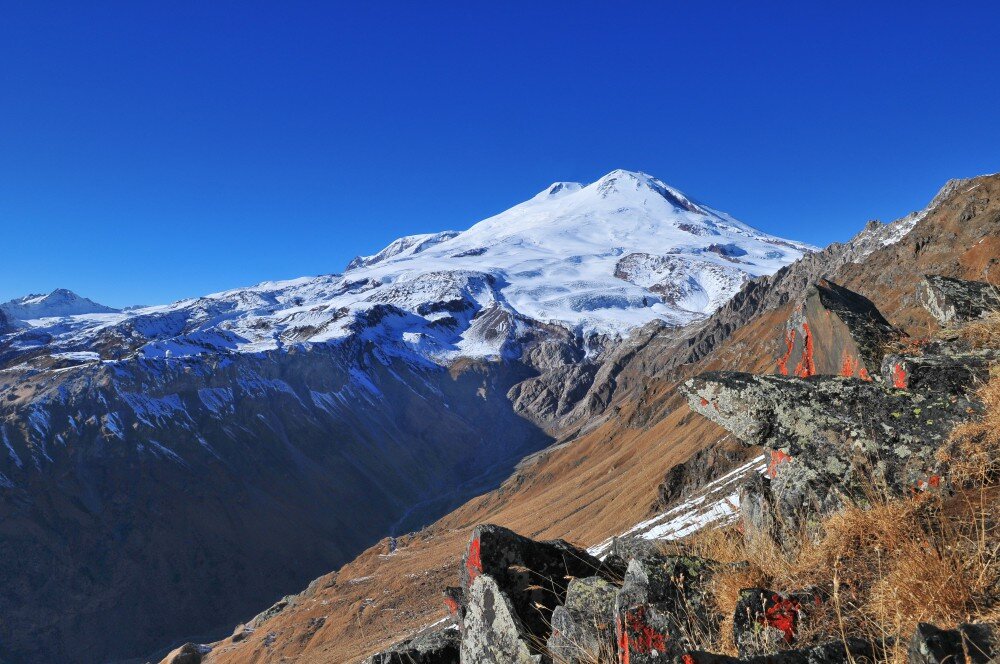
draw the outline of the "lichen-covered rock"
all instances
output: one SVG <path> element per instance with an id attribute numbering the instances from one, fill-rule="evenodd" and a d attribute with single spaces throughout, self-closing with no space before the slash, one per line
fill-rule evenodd
<path id="1" fill-rule="evenodd" d="M 552 613 L 556 606 L 564 603 L 568 584 L 572 578 L 583 578 L 602 573 L 602 562 L 584 550 L 560 540 L 540 542 L 529 539 L 502 527 L 488 524 L 477 526 L 474 530 L 465 553 L 460 573 L 467 611 L 471 605 L 470 590 L 476 579 L 487 574 L 506 596 L 514 613 L 535 642 L 544 643 L 549 634 Z"/>
<path id="2" fill-rule="evenodd" d="M 1000 351 L 989 349 L 970 351 L 957 351 L 945 344 L 933 344 L 918 355 L 891 354 L 884 357 L 881 373 L 885 382 L 895 388 L 954 394 L 966 393 L 977 388 L 989 379 L 990 365 L 1000 360 Z"/>
<path id="3" fill-rule="evenodd" d="M 996 659 L 1000 654 L 1000 629 L 994 624 L 963 624 L 952 630 L 943 630 L 927 623 L 919 623 L 909 644 L 908 661 L 912 664 L 985 664 Z"/>
<path id="4" fill-rule="evenodd" d="M 526 628 L 507 595 L 501 589 L 498 583 L 489 574 L 477 574 L 466 592 L 466 614 L 463 621 L 460 651 L 461 661 L 480 664 L 534 664 L 537 660 L 528 644 L 532 642 L 532 635 Z"/>
<path id="5" fill-rule="evenodd" d="M 460 647 L 461 639 L 459 631 L 452 625 L 447 628 L 421 634 L 394 645 L 385 651 L 374 655 L 365 660 L 365 664 L 460 664 Z"/>
<path id="6" fill-rule="evenodd" d="M 963 280 L 936 275 L 926 275 L 918 286 L 917 295 L 920 302 L 942 325 L 947 325 L 982 318 L 991 312 L 1000 311 L 1000 287 L 984 282 Z"/>
<path id="7" fill-rule="evenodd" d="M 869 380 L 878 375 L 886 345 L 891 341 L 902 336 L 882 315 L 872 302 L 861 295 L 827 280 L 823 279 L 808 288 L 805 301 L 800 312 L 791 322 L 785 338 L 785 352 L 778 362 L 778 374 L 805 377 L 816 375 L 838 375 Z"/>
<path id="8" fill-rule="evenodd" d="M 615 598 L 618 588 L 603 578 L 595 577 L 571 580 L 567 592 L 565 604 L 556 608 L 552 617 L 552 633 L 547 642 L 548 652 L 559 664 L 590 664 L 614 651 Z"/>
<path id="9" fill-rule="evenodd" d="M 733 637 L 740 657 L 750 657 L 758 655 L 773 653 L 782 648 L 793 643 L 798 632 L 802 603 L 799 598 L 786 595 L 762 588 L 742 589 L 735 610 L 733 624 Z"/>
<path id="10" fill-rule="evenodd" d="M 709 634 L 717 627 L 718 618 L 709 605 L 709 582 L 717 565 L 711 561 L 691 556 L 676 556 L 654 555 L 630 561 L 623 584 L 615 602 L 617 651 L 620 660 L 632 664 L 655 662 L 680 650 L 693 647 L 692 638 Z"/>
<path id="11" fill-rule="evenodd" d="M 865 500 L 872 485 L 883 488 L 898 496 L 941 485 L 945 479 L 934 455 L 955 425 L 982 407 L 964 395 L 898 390 L 871 382 L 845 378 L 816 376 L 807 380 L 731 372 L 707 372 L 682 385 L 692 409 L 726 428 L 746 444 L 764 446 L 770 455 L 768 497 L 760 492 L 753 497 L 762 503 L 756 511 L 763 519 L 766 498 L 773 506 L 778 531 L 799 534 L 806 515 L 833 512 L 847 502 Z"/>
<path id="12" fill-rule="evenodd" d="M 857 664 L 881 661 L 882 651 L 877 645 L 862 639 L 849 637 L 844 640 L 834 641 L 810 648 L 784 651 L 777 653 L 744 658 L 737 658 L 698 651 L 690 651 L 682 653 L 671 659 L 674 664 Z"/>

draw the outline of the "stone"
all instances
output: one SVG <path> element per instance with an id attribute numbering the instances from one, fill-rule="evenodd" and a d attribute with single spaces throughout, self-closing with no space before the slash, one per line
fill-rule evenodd
<path id="1" fill-rule="evenodd" d="M 682 386 L 692 409 L 724 427 L 747 445 L 764 447 L 770 457 L 767 486 L 749 496 L 749 514 L 765 519 L 764 512 L 773 507 L 774 524 L 743 523 L 753 528 L 768 527 L 797 536 L 812 514 L 829 514 L 850 502 L 866 502 L 872 485 L 883 487 L 898 496 L 944 485 L 947 473 L 935 456 L 955 424 L 982 410 L 980 404 L 966 396 L 898 390 L 871 382 L 832 376 L 815 376 L 806 380 L 732 372 L 708 372 L 689 380 Z"/>
<path id="2" fill-rule="evenodd" d="M 460 649 L 461 637 L 458 629 L 454 625 L 447 628 L 424 633 L 403 641 L 380 653 L 374 655 L 365 660 L 365 664 L 460 664 Z"/>
<path id="3" fill-rule="evenodd" d="M 945 326 L 986 317 L 992 312 L 1000 311 L 1000 287 L 984 282 L 963 280 L 936 275 L 926 275 L 917 288 L 917 296 L 919 301 L 940 324 Z"/>
<path id="4" fill-rule="evenodd" d="M 602 572 L 602 562 L 585 551 L 560 540 L 541 542 L 529 539 L 502 527 L 487 524 L 475 527 L 469 542 L 460 572 L 467 610 L 470 605 L 469 591 L 478 576 L 488 575 L 499 587 L 509 602 L 515 615 L 535 641 L 544 643 L 550 631 L 551 617 L 555 607 L 565 602 L 566 591 L 571 579 L 589 577 Z"/>
<path id="5" fill-rule="evenodd" d="M 717 565 L 711 561 L 691 556 L 653 555 L 630 561 L 623 584 L 615 601 L 616 621 L 615 626 L 618 656 L 621 661 L 633 664 L 644 664 L 657 661 L 680 650 L 693 647 L 691 637 L 710 633 L 717 627 L 718 619 L 709 604 L 709 582 Z"/>
<path id="6" fill-rule="evenodd" d="M 466 592 L 466 612 L 462 628 L 460 652 L 460 661 L 481 664 L 534 664 L 536 660 L 529 644 L 533 635 L 526 628 L 507 595 L 502 591 L 498 583 L 488 573 L 477 574 Z"/>
<path id="7" fill-rule="evenodd" d="M 919 623 L 909 644 L 908 661 L 912 664 L 984 664 L 994 660 L 1000 653 L 1000 630 L 997 625 L 981 623 L 977 624 L 963 624 L 952 630 L 942 630 L 929 623 Z"/>
<path id="8" fill-rule="evenodd" d="M 823 279 L 810 286 L 801 309 L 790 323 L 785 339 L 785 352 L 778 362 L 778 374 L 802 377 L 817 375 L 838 375 L 869 380 L 878 375 L 885 349 L 889 343 L 904 336 L 886 320 L 872 302 L 861 295 L 827 280 Z"/>
<path id="9" fill-rule="evenodd" d="M 793 643 L 798 632 L 802 604 L 798 598 L 789 596 L 762 588 L 751 588 L 741 590 L 734 614 L 733 627 L 733 638 L 740 656 L 744 658 L 759 655 L 773 653 Z"/>
<path id="10" fill-rule="evenodd" d="M 573 579 L 568 586 L 565 604 L 555 608 L 552 619 L 552 633 L 547 642 L 548 653 L 560 664 L 589 664 L 614 653 L 615 598 L 618 588 L 599 576 L 582 579 Z"/>
<path id="11" fill-rule="evenodd" d="M 170 652 L 161 662 L 161 664 L 201 664 L 204 655 L 210 652 L 212 648 L 206 645 L 190 643 L 189 642 Z"/>
<path id="12" fill-rule="evenodd" d="M 929 392 L 933 391 L 954 394 L 966 393 L 977 388 L 989 379 L 990 365 L 1000 360 L 1000 351 L 993 349 L 961 352 L 953 350 L 944 345 L 938 344 L 927 347 L 921 355 L 890 354 L 885 357 L 881 369 L 881 374 L 886 383 L 898 389 L 909 389 Z"/>
<path id="13" fill-rule="evenodd" d="M 254 628 L 245 624 L 238 624 L 234 630 L 231 639 L 234 643 L 241 641 L 253 634 Z"/>

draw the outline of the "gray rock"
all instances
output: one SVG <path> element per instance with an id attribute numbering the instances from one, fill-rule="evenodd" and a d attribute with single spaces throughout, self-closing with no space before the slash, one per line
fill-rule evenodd
<path id="1" fill-rule="evenodd" d="M 887 343 L 904 336 L 886 320 L 872 302 L 861 295 L 827 280 L 822 279 L 808 287 L 805 302 L 786 335 L 787 351 L 779 362 L 779 373 L 804 377 L 815 375 L 838 375 L 868 379 L 877 377 Z"/>
<path id="2" fill-rule="evenodd" d="M 486 575 L 502 590 L 514 613 L 524 628 L 533 638 L 532 643 L 543 644 L 549 635 L 552 613 L 556 606 L 565 603 L 566 591 L 571 579 L 588 577 L 602 573 L 602 562 L 586 552 L 561 540 L 538 542 L 498 526 L 486 524 L 476 527 L 470 539 L 461 567 L 461 585 L 464 590 L 467 619 L 471 601 L 470 594 L 472 585 L 479 576 Z"/>
<path id="3" fill-rule="evenodd" d="M 776 516 L 775 529 L 798 534 L 810 515 L 832 512 L 849 502 L 866 501 L 872 487 L 881 487 L 896 496 L 943 484 L 947 479 L 935 455 L 955 424 L 982 407 L 965 396 L 896 390 L 875 383 L 838 377 L 814 377 L 807 380 L 729 372 L 709 372 L 689 380 L 682 386 L 692 409 L 727 429 L 748 445 L 763 446 L 770 454 L 769 483 L 744 494 L 748 509 L 744 517 L 757 515 L 762 521 L 743 524 L 751 529 L 768 530 L 771 526 L 763 521 L 769 511 Z"/>
<path id="4" fill-rule="evenodd" d="M 529 646 L 531 635 L 517 614 L 510 600 L 493 578 L 487 574 L 478 574 L 468 589 L 466 596 L 467 607 L 462 629 L 460 653 L 461 661 L 480 664 L 534 664 L 536 660 Z"/>
<path id="5" fill-rule="evenodd" d="M 186 643 L 168 654 L 161 662 L 161 664 L 201 664 L 204 655 L 211 651 L 211 647 L 206 645 L 190 643 Z"/>
<path id="6" fill-rule="evenodd" d="M 618 588 L 600 577 L 590 577 L 585 579 L 575 579 L 570 582 L 565 604 L 556 608 L 552 618 L 552 633 L 547 642 L 548 652 L 559 664 L 591 664 L 603 656 L 611 656 L 614 651 L 615 597 Z"/>
<path id="7" fill-rule="evenodd" d="M 985 282 L 963 280 L 936 275 L 926 275 L 918 286 L 917 295 L 920 302 L 943 326 L 982 318 L 992 312 L 1000 311 L 1000 288 Z"/>
<path id="8" fill-rule="evenodd" d="M 718 624 L 718 616 L 710 609 L 708 583 L 716 567 L 715 563 L 698 557 L 656 555 L 630 561 L 624 583 L 616 598 L 616 637 L 619 659 L 634 664 L 657 662 L 682 650 L 694 647 L 694 637 L 703 637 L 714 632 Z"/>

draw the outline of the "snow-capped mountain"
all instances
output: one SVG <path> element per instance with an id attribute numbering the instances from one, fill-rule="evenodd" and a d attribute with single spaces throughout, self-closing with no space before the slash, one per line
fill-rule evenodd
<path id="1" fill-rule="evenodd" d="M 0 303 L 0 311 L 10 320 L 22 320 L 55 318 L 98 313 L 117 313 L 116 309 L 99 304 L 87 298 L 82 297 L 69 290 L 60 288 L 55 290 L 48 294 L 34 294 L 15 299 L 4 303 Z"/>
<path id="2" fill-rule="evenodd" d="M 89 306 L 42 307 L 38 299 L 25 299 L 10 317 L 28 321 L 29 332 L 18 344 L 27 349 L 41 345 L 59 352 L 97 352 L 102 359 L 116 359 L 135 352 L 144 357 L 181 356 L 230 351 L 260 352 L 298 343 L 332 343 L 357 335 L 378 340 L 388 353 L 410 353 L 441 363 L 460 357 L 495 357 L 512 352 L 527 329 L 539 325 L 557 325 L 580 337 L 618 338 L 653 319 L 680 326 L 707 316 L 732 296 L 748 278 L 774 272 L 813 248 L 770 236 L 694 200 L 647 174 L 616 170 L 591 184 L 555 183 L 529 200 L 460 232 L 451 231 L 400 238 L 374 255 L 353 259 L 344 273 L 261 284 L 174 303 L 119 312 L 85 301 Z"/>

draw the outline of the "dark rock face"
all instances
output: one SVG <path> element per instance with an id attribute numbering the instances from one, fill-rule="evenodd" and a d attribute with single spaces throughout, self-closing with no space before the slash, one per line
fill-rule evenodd
<path id="1" fill-rule="evenodd" d="M 460 664 L 460 632 L 453 626 L 441 630 L 425 633 L 403 641 L 365 660 L 365 664 Z"/>
<path id="2" fill-rule="evenodd" d="M 615 618 L 614 613 L 615 598 L 618 588 L 599 576 L 582 579 L 573 579 L 568 588 L 565 604 L 556 608 L 552 617 L 552 633 L 547 642 L 549 654 L 561 664 L 589 664 L 613 652 Z"/>
<path id="3" fill-rule="evenodd" d="M 926 275 L 918 287 L 917 294 L 921 304 L 943 325 L 947 325 L 982 318 L 991 312 L 1000 311 L 1000 288 L 985 282 L 961 280 L 937 275 Z"/>
<path id="4" fill-rule="evenodd" d="M 802 603 L 799 598 L 791 597 L 762 588 L 752 588 L 742 590 L 734 615 L 733 637 L 740 656 L 744 658 L 769 653 L 794 642 L 798 629 Z"/>
<path id="5" fill-rule="evenodd" d="M 814 375 L 838 375 L 870 380 L 877 375 L 882 362 L 883 350 L 888 342 L 900 337 L 901 333 L 890 325 L 870 300 L 856 293 L 824 279 L 809 287 L 800 313 L 786 334 L 786 352 L 778 362 L 778 372 L 783 375 L 794 375 L 805 378 Z"/>
<path id="6" fill-rule="evenodd" d="M 552 611 L 564 601 L 570 577 L 590 577 L 601 570 L 601 562 L 585 551 L 560 540 L 541 542 L 531 540 L 502 527 L 487 524 L 479 526 L 474 530 L 465 554 L 461 571 L 461 584 L 466 593 L 467 605 L 469 592 L 474 582 L 479 576 L 488 575 L 496 582 L 509 599 L 514 612 L 523 622 L 529 633 L 540 636 L 547 633 Z"/>
<path id="7" fill-rule="evenodd" d="M 769 511 L 766 504 L 773 503 L 779 529 L 798 533 L 802 517 L 808 513 L 830 513 L 851 500 L 865 500 L 866 491 L 875 483 L 898 495 L 940 485 L 944 480 L 934 455 L 954 425 L 980 407 L 965 396 L 897 390 L 856 379 L 817 376 L 807 380 L 729 372 L 709 372 L 687 381 L 683 387 L 692 409 L 724 427 L 748 445 L 762 446 L 771 453 L 769 499 L 761 490 L 750 494 L 759 507 L 750 506 L 744 517 Z M 767 529 L 766 523 L 748 524 L 755 529 Z"/>
<path id="8" fill-rule="evenodd" d="M 636 664 L 660 661 L 660 658 L 692 647 L 691 636 L 710 633 L 718 623 L 708 604 L 708 582 L 715 568 L 714 562 L 695 557 L 655 555 L 632 560 L 629 564 L 622 587 L 616 599 L 616 631 L 618 656 L 621 661 Z"/>
<path id="9" fill-rule="evenodd" d="M 912 664 L 983 664 L 994 660 L 1000 653 L 1000 630 L 996 625 L 986 624 L 963 624 L 952 630 L 943 630 L 927 623 L 919 623 L 909 644 L 908 661 Z"/>
<path id="10" fill-rule="evenodd" d="M 973 351 L 961 351 L 939 343 L 926 348 L 918 355 L 891 354 L 884 358 L 881 369 L 881 374 L 885 382 L 895 388 L 944 393 L 959 394 L 965 393 L 989 379 L 990 365 L 1000 360 L 1000 351 L 990 349 Z"/>

